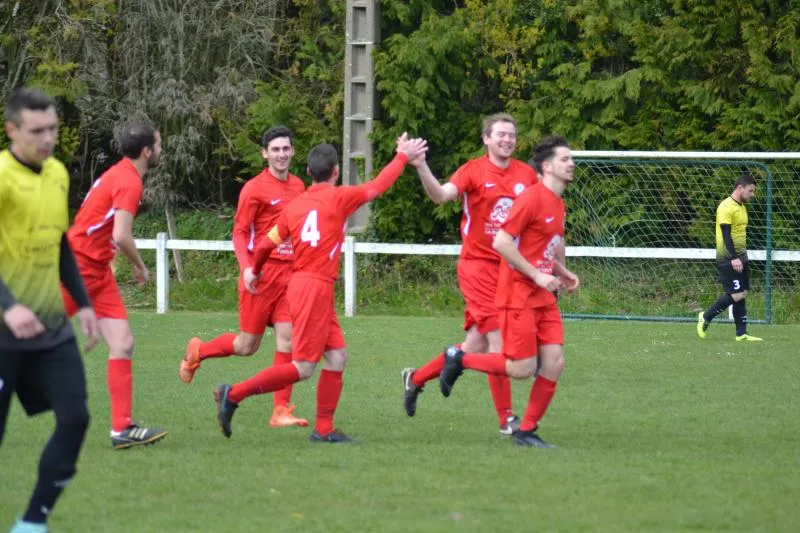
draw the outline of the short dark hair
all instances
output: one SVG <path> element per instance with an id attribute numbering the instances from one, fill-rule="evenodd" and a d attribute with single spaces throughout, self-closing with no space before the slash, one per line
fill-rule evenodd
<path id="1" fill-rule="evenodd" d="M 147 147 L 152 149 L 155 145 L 157 128 L 151 122 L 143 120 L 138 120 L 127 123 L 123 128 L 121 138 L 121 151 L 124 156 L 132 159 L 136 159 L 140 157 L 143 149 Z"/>
<path id="2" fill-rule="evenodd" d="M 535 146 L 533 155 L 529 163 L 536 169 L 537 173 L 541 173 L 542 163 L 552 158 L 555 154 L 557 148 L 562 147 L 570 148 L 568 142 L 563 136 L 550 136 L 543 139 Z"/>
<path id="3" fill-rule="evenodd" d="M 273 140 L 277 138 L 284 137 L 288 137 L 291 144 L 292 142 L 293 136 L 291 131 L 288 127 L 281 125 L 269 128 L 264 134 L 262 138 L 262 148 L 268 148 L 269 143 Z"/>
<path id="4" fill-rule="evenodd" d="M 756 185 L 756 179 L 754 175 L 750 172 L 744 171 L 737 179 L 734 186 L 734 189 L 740 186 Z"/>
<path id="5" fill-rule="evenodd" d="M 483 123 L 482 131 L 482 135 L 489 136 L 491 135 L 493 127 L 496 123 L 503 122 L 507 122 L 512 124 L 516 129 L 516 122 L 512 115 L 505 113 L 497 113 L 488 116 L 484 118 Z"/>
<path id="6" fill-rule="evenodd" d="M 55 102 L 53 98 L 40 90 L 27 87 L 18 87 L 12 93 L 6 105 L 4 113 L 4 119 L 20 126 L 21 114 L 22 110 L 45 111 L 51 107 L 55 107 Z"/>
<path id="7" fill-rule="evenodd" d="M 540 165 L 533 156 L 527 161 L 527 164 L 535 170 L 538 175 L 541 175 L 542 171 Z"/>
<path id="8" fill-rule="evenodd" d="M 308 171 L 311 177 L 314 182 L 324 182 L 330 179 L 334 169 L 338 164 L 338 155 L 336 150 L 333 145 L 325 143 L 314 146 L 309 153 L 307 160 Z"/>

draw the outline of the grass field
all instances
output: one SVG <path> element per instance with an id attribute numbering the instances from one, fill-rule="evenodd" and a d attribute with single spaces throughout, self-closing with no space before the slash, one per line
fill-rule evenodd
<path id="1" fill-rule="evenodd" d="M 86 356 L 93 421 L 76 476 L 51 518 L 51 532 L 297 532 L 684 531 L 800 531 L 800 416 L 797 326 L 750 327 L 767 341 L 756 344 L 733 343 L 733 325 L 713 325 L 705 342 L 694 337 L 693 325 L 583 321 L 567 323 L 567 368 L 540 434 L 561 447 L 556 450 L 519 449 L 499 437 L 485 377 L 466 373 L 447 400 L 433 381 L 421 396 L 416 418 L 408 419 L 403 412 L 400 369 L 425 362 L 443 346 L 461 338 L 457 318 L 368 318 L 342 319 L 351 354 L 336 425 L 363 442 L 354 446 L 311 445 L 307 429 L 271 430 L 266 425 L 272 399 L 266 395 L 245 400 L 234 419 L 234 436 L 226 441 L 217 428 L 211 390 L 215 384 L 240 380 L 271 362 L 271 338 L 256 357 L 208 361 L 188 387 L 177 379 L 177 364 L 188 336 L 210 337 L 238 324 L 234 314 L 171 313 L 164 316 L 137 312 L 131 317 L 137 340 L 134 417 L 170 429 L 168 438 L 152 447 L 112 452 L 109 441 L 104 349 Z M 26 505 L 41 448 L 53 425 L 49 414 L 28 420 L 15 403 L 0 458 L 0 531 L 5 531 Z M 313 417 L 314 381 L 296 386 L 294 399 L 301 414 Z M 521 410 L 529 391 L 529 382 L 513 384 L 515 404 Z"/>

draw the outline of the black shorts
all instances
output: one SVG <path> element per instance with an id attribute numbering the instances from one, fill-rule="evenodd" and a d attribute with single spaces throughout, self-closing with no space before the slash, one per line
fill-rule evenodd
<path id="1" fill-rule="evenodd" d="M 87 399 L 86 382 L 83 361 L 75 338 L 73 337 L 53 347 L 34 351 L 8 351 L 0 348 L 0 427 L 4 426 L 12 395 L 15 391 L 27 414 L 31 416 L 50 409 L 62 399 L 72 397 Z"/>
<path id="2" fill-rule="evenodd" d="M 749 289 L 749 265 L 747 260 L 743 260 L 743 268 L 742 272 L 736 272 L 733 268 L 730 262 L 719 264 L 717 266 L 719 280 L 727 294 L 732 294 L 744 291 Z"/>

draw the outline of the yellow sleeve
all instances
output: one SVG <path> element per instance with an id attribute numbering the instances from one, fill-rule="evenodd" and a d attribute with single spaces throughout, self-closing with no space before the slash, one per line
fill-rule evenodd
<path id="1" fill-rule="evenodd" d="M 729 202 L 723 202 L 719 207 L 717 211 L 717 223 L 721 225 L 725 224 L 732 225 L 734 221 L 734 215 Z"/>

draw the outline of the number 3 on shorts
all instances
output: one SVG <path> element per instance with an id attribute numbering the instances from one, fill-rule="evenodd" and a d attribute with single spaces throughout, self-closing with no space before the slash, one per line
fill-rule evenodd
<path id="1" fill-rule="evenodd" d="M 318 227 L 318 214 L 316 209 L 310 211 L 306 218 L 301 231 L 301 241 L 309 243 L 311 247 L 317 247 L 319 241 L 321 236 Z"/>
<path id="2" fill-rule="evenodd" d="M 733 279 L 735 280 L 732 280 L 734 290 L 739 290 L 741 286 L 740 283 L 741 282 L 737 279 Z"/>

